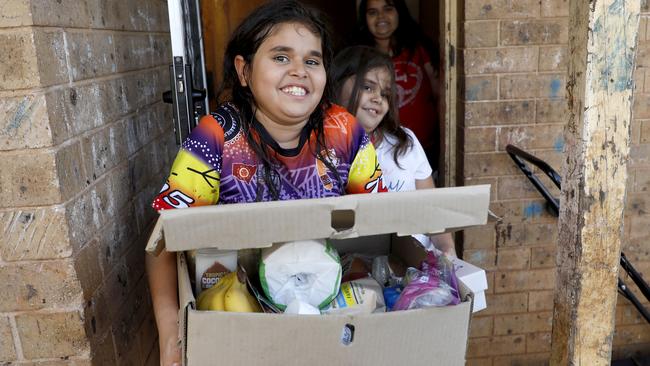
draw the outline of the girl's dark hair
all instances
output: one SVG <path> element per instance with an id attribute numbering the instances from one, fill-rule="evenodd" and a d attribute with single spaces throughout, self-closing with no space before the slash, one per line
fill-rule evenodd
<path id="1" fill-rule="evenodd" d="M 394 56 L 400 55 L 405 48 L 409 53 L 409 60 L 413 55 L 418 45 L 422 46 L 426 51 L 430 59 L 434 72 L 440 71 L 441 60 L 439 46 L 436 41 L 435 43 L 423 32 L 418 24 L 412 17 L 404 0 L 385 0 L 387 4 L 395 7 L 398 13 L 398 18 L 399 24 L 393 35 L 391 42 L 391 47 Z M 366 13 L 368 0 L 361 0 L 359 5 L 357 23 L 358 29 L 357 42 L 364 45 L 375 46 L 375 40 L 368 28 L 366 18 Z"/>
<path id="2" fill-rule="evenodd" d="M 390 76 L 390 92 L 388 96 L 388 111 L 371 135 L 377 142 L 382 143 L 386 133 L 394 135 L 398 140 L 393 153 L 393 158 L 397 166 L 401 168 L 398 158 L 414 145 L 410 136 L 400 127 L 397 103 L 397 95 L 393 62 L 388 56 L 372 47 L 364 46 L 353 46 L 343 50 L 337 55 L 332 64 L 331 75 L 333 86 L 337 96 L 336 102 L 346 106 L 351 113 L 356 113 L 359 105 L 361 90 L 364 85 L 366 74 L 373 69 L 382 68 L 386 69 Z M 354 85 L 348 102 L 341 100 L 343 86 L 350 77 L 354 77 Z"/>
<path id="3" fill-rule="evenodd" d="M 252 67 L 253 59 L 260 46 L 280 24 L 295 23 L 303 25 L 321 40 L 323 66 L 327 74 L 332 58 L 332 48 L 329 30 L 316 10 L 306 7 L 296 0 L 275 0 L 267 3 L 253 11 L 234 31 L 225 50 L 222 83 L 217 95 L 220 102 L 224 101 L 222 96 L 229 93 L 231 101 L 240 110 L 240 120 L 249 145 L 263 164 L 262 182 L 266 185 L 273 200 L 278 200 L 280 193 L 280 180 L 269 148 L 262 138 L 255 139 L 253 130 L 263 128 L 255 118 L 256 104 L 250 88 L 241 85 L 234 62 L 236 56 L 241 55 L 245 61 L 244 73 L 249 75 L 253 72 Z M 316 147 L 313 152 L 317 159 L 321 160 L 336 177 L 339 184 L 339 189 L 343 189 L 342 180 L 331 162 L 321 153 L 326 147 L 323 122 L 326 112 L 331 107 L 332 91 L 328 76 L 324 92 L 318 105 L 309 117 L 306 127 L 308 137 L 315 131 Z M 263 186 L 258 179 L 257 201 L 263 199 Z"/>

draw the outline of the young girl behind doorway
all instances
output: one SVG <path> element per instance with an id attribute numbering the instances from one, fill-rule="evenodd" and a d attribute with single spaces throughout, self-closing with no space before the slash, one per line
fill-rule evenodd
<path id="1" fill-rule="evenodd" d="M 399 114 L 400 120 L 413 131 L 421 143 L 435 174 L 438 166 L 440 141 L 439 117 L 441 108 L 440 96 L 442 92 L 440 80 L 441 72 L 439 47 L 427 37 L 416 22 L 411 16 L 404 0 L 360 0 L 358 12 L 358 43 L 376 48 L 391 57 L 395 67 Z"/>
<path id="2" fill-rule="evenodd" d="M 318 16 L 297 1 L 287 0 L 270 2 L 254 11 L 234 32 L 225 51 L 223 89 L 230 92 L 231 102 L 225 103 L 210 116 L 205 116 L 183 144 L 171 168 L 171 173 L 152 206 L 158 210 L 216 204 L 323 197 L 382 190 L 381 171 L 376 165 L 375 151 L 363 128 L 342 108 L 331 104 L 327 70 L 331 62 L 330 39 L 325 26 Z M 157 257 L 147 256 L 147 269 L 159 337 L 161 364 L 166 366 L 181 362 L 178 344 L 178 312 L 176 260 L 175 254 L 164 251 Z"/>
<path id="3" fill-rule="evenodd" d="M 431 188 L 435 187 L 431 174 L 432 170 L 428 162 L 424 151 L 413 131 L 400 125 L 396 104 L 397 97 L 393 64 L 389 57 L 376 49 L 364 46 L 357 46 L 343 49 L 334 59 L 331 73 L 337 97 L 336 101 L 347 108 L 356 118 L 370 136 L 376 148 L 378 161 L 382 168 L 383 180 L 390 191 L 406 191 Z M 433 244 L 446 254 L 456 256 L 452 234 L 441 234 L 430 237 Z M 429 244 L 429 238 L 417 236 L 425 245 Z"/>

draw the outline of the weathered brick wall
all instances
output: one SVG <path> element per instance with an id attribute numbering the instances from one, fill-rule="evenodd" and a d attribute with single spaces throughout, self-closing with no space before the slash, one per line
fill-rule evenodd
<path id="1" fill-rule="evenodd" d="M 6 0 L 0 2 L 0 189 L 3 197 L 0 206 L 0 363 L 64 365 L 157 364 L 158 355 L 154 324 L 144 271 L 144 241 L 154 214 L 148 204 L 164 177 L 174 150 L 170 108 L 162 104 L 160 94 L 168 87 L 169 39 L 166 0 Z"/>
<path id="2" fill-rule="evenodd" d="M 563 129 L 566 119 L 566 101 L 565 97 L 568 35 L 568 0 L 465 0 L 461 25 L 463 48 L 462 67 L 464 87 L 461 95 L 463 108 L 461 153 L 464 184 L 492 184 L 491 210 L 503 218 L 502 222 L 466 231 L 464 237 L 464 258 L 488 270 L 490 288 L 487 297 L 488 309 L 479 313 L 473 318 L 468 353 L 469 365 L 542 365 L 548 362 L 550 351 L 557 228 L 557 219 L 545 211 L 543 199 L 516 167 L 504 151 L 510 142 L 548 161 L 560 174 L 562 169 Z M 645 82 L 646 67 L 650 67 L 650 43 L 645 40 L 649 5 L 644 4 L 639 36 L 640 41 L 637 59 L 636 90 L 627 204 L 624 249 L 637 268 L 647 274 L 650 270 L 650 216 L 648 211 L 650 182 L 650 119 L 650 98 L 650 82 Z M 650 348 L 650 328 L 626 299 L 619 297 L 614 344 L 614 358 L 624 357 Z M 545 179 L 547 186 L 552 189 L 550 181 Z"/>

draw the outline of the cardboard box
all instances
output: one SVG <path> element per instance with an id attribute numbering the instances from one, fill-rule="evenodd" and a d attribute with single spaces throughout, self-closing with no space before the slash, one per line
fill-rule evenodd
<path id="1" fill-rule="evenodd" d="M 196 311 L 184 255 L 178 255 L 178 270 L 182 345 L 185 365 L 289 365 L 463 365 L 465 361 L 472 297 L 467 288 L 461 284 L 462 303 L 454 306 L 355 316 L 341 315 L 295 315 Z M 489 185 L 406 192 L 346 196 L 335 198 L 213 206 L 180 210 L 163 211 L 148 246 L 149 252 L 159 251 L 163 242 L 168 251 L 181 251 L 206 247 L 225 249 L 265 248 L 276 242 L 328 238 L 337 240 L 334 245 L 341 250 L 374 250 L 378 253 L 389 251 L 400 256 L 408 265 L 418 265 L 426 253 L 407 235 L 419 233 L 438 233 L 486 223 L 489 200 Z"/>
<path id="2" fill-rule="evenodd" d="M 487 290 L 488 286 L 486 274 L 484 270 L 460 259 L 456 258 L 452 260 L 458 279 L 463 282 L 474 295 L 474 301 L 473 312 L 477 312 L 486 308 L 487 307 L 484 290 Z"/>

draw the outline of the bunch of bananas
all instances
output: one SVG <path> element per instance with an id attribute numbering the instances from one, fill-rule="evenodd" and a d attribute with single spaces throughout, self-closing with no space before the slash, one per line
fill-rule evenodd
<path id="1" fill-rule="evenodd" d="M 197 299 L 197 306 L 198 310 L 210 310 L 236 312 L 261 312 L 261 309 L 257 301 L 249 292 L 246 285 L 246 274 L 241 270 L 237 270 L 226 275 L 212 287 L 202 292 Z"/>

